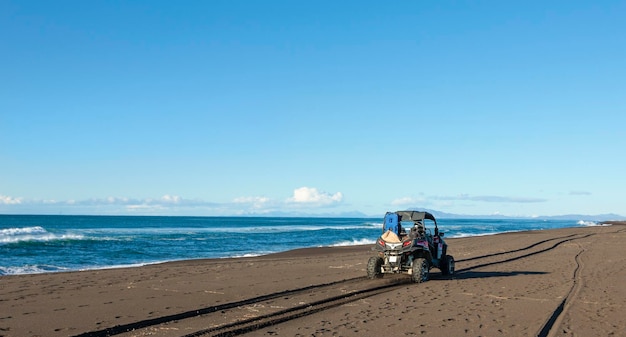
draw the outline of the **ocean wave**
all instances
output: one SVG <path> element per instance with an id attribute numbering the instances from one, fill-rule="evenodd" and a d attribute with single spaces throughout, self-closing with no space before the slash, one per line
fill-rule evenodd
<path id="1" fill-rule="evenodd" d="M 463 238 L 470 237 L 487 236 L 500 234 L 514 232 L 518 232 L 514 230 L 515 231 L 509 231 L 489 232 L 477 232 L 471 233 L 463 232 L 459 232 L 449 236 L 447 235 L 445 236 L 446 240 L 448 238 Z"/>
<path id="2" fill-rule="evenodd" d="M 577 222 L 578 225 L 583 226 L 591 227 L 598 226 L 611 226 L 611 224 L 607 223 L 599 223 L 592 221 L 587 221 L 581 220 Z"/>
<path id="3" fill-rule="evenodd" d="M 120 264 L 99 266 L 94 265 L 92 266 L 84 266 L 76 268 L 72 268 L 50 265 L 36 265 L 14 266 L 6 267 L 8 266 L 0 266 L 0 275 L 14 275 L 35 274 L 48 273 L 72 271 L 76 270 L 80 271 L 101 270 L 127 268 L 132 268 L 168 262 L 171 260 L 167 260 L 165 261 L 159 261 L 139 263 Z"/>
<path id="4" fill-rule="evenodd" d="M 124 264 L 109 265 L 103 266 L 86 266 L 78 269 L 76 269 L 80 271 L 99 270 L 115 269 L 128 268 L 132 268 L 139 267 L 156 264 L 167 262 L 170 262 L 168 261 L 157 261 L 153 262 L 132 263 Z"/>
<path id="5" fill-rule="evenodd" d="M 0 244 L 7 244 L 23 242 L 30 242 L 34 241 L 38 242 L 62 240 L 81 240 L 85 238 L 83 235 L 77 234 L 56 234 L 46 231 L 43 227 L 37 226 L 25 227 L 1 229 L 0 232 Z"/>
<path id="6" fill-rule="evenodd" d="M 24 266 L 0 266 L 0 275 L 15 275 L 32 274 L 36 274 L 67 271 L 71 269 L 63 267 L 50 265 L 26 265 Z"/>
<path id="7" fill-rule="evenodd" d="M 12 228 L 0 229 L 0 237 L 7 236 L 24 235 L 29 234 L 46 233 L 46 231 L 43 227 L 37 226 L 34 226 L 30 227 L 26 227 Z"/>
<path id="8" fill-rule="evenodd" d="M 370 239 L 363 238 L 361 239 L 355 239 L 347 241 L 342 241 L 331 245 L 331 247 L 349 246 L 360 245 L 373 244 L 377 241 Z"/>
<path id="9" fill-rule="evenodd" d="M 239 258 L 256 257 L 261 256 L 266 254 L 256 253 L 248 253 L 244 254 L 241 254 L 229 256 L 221 257 L 219 257 L 223 259 L 230 258 Z"/>

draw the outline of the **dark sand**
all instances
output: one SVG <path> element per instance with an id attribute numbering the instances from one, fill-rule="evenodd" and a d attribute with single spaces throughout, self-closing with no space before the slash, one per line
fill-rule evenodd
<path id="1" fill-rule="evenodd" d="M 242 334 L 248 336 L 612 336 L 626 336 L 626 223 L 615 223 L 609 226 L 512 233 L 479 237 L 448 239 L 449 251 L 457 261 L 457 274 L 450 278 L 443 278 L 437 269 L 431 269 L 431 280 L 421 284 L 409 283 L 406 275 L 386 276 L 378 281 L 364 278 L 367 260 L 372 254 L 370 246 L 305 249 L 253 258 L 184 261 L 134 268 L 0 277 L 0 336 L 171 336 L 200 335 L 205 336 Z"/>

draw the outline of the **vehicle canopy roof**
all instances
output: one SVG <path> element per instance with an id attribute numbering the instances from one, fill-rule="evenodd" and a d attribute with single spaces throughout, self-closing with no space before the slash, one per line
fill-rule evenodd
<path id="1" fill-rule="evenodd" d="M 436 225 L 437 223 L 435 218 L 432 214 L 427 212 L 413 211 L 395 211 L 397 212 L 392 212 L 394 213 L 398 215 L 400 219 L 398 220 L 403 221 L 421 221 L 425 219 L 432 220 L 435 224 Z M 388 213 L 386 214 L 391 213 L 391 212 L 386 212 Z"/>

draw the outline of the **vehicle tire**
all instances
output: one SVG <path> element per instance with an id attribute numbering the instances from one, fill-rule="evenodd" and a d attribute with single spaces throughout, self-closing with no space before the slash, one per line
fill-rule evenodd
<path id="1" fill-rule="evenodd" d="M 383 260 L 381 257 L 373 256 L 368 260 L 367 269 L 367 275 L 369 279 L 383 278 L 382 268 Z"/>
<path id="2" fill-rule="evenodd" d="M 453 256 L 449 255 L 446 255 L 442 262 L 441 269 L 442 275 L 452 275 L 454 274 L 455 266 L 455 262 Z"/>
<path id="3" fill-rule="evenodd" d="M 422 258 L 417 258 L 413 260 L 412 268 L 412 272 L 411 276 L 414 283 L 421 283 L 427 281 L 429 277 L 429 263 L 426 259 Z"/>

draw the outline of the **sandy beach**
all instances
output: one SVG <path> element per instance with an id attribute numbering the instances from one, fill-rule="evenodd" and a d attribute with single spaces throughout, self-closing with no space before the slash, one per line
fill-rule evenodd
<path id="1" fill-rule="evenodd" d="M 626 276 L 626 255 L 623 248 L 626 241 L 626 222 L 615 222 L 610 226 L 601 226 L 501 234 L 489 236 L 448 239 L 449 251 L 456 259 L 456 274 L 452 277 L 442 277 L 437 269 L 431 269 L 431 280 L 421 284 L 410 283 L 407 275 L 394 275 L 375 280 L 365 279 L 366 260 L 372 255 L 371 245 L 305 249 L 251 258 L 198 260 L 176 262 L 132 268 L 0 277 L 0 337 L 46 336 L 301 336 L 626 336 L 626 288 L 622 287 Z"/>

